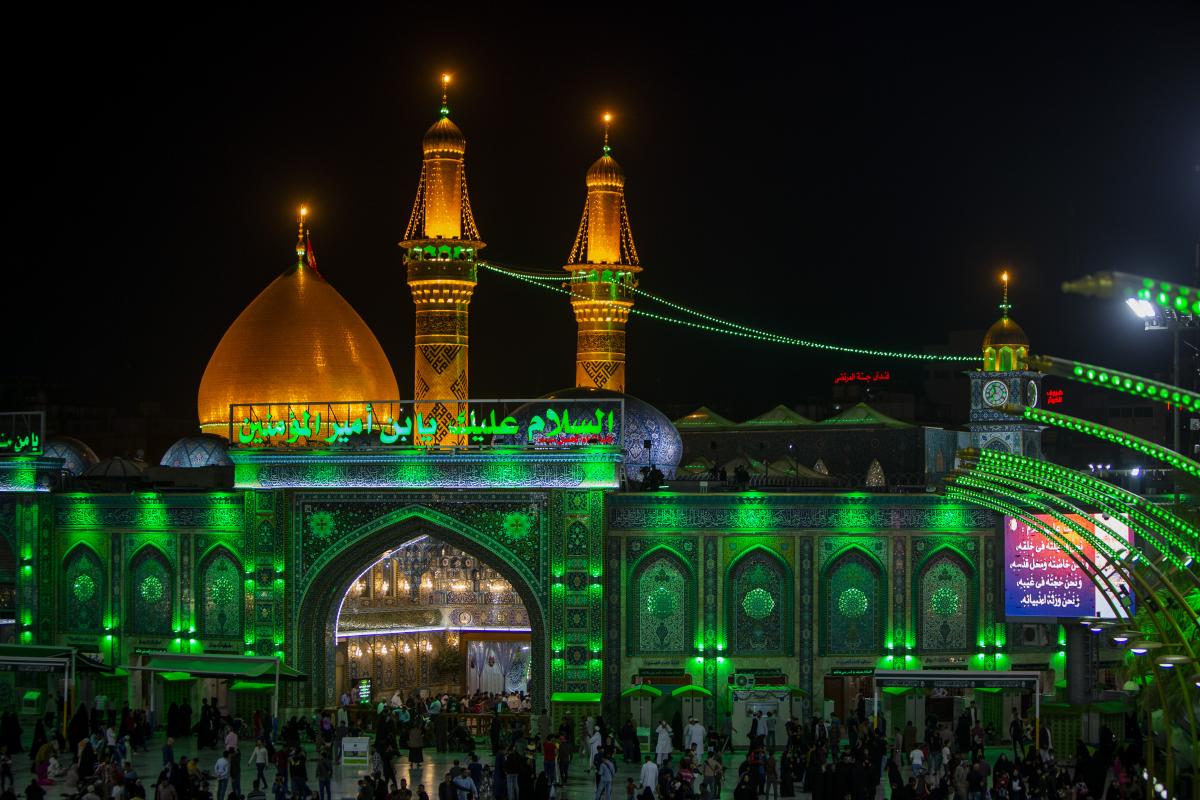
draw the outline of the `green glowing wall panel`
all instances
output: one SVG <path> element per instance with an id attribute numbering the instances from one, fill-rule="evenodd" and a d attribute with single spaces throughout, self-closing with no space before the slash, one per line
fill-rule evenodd
<path id="1" fill-rule="evenodd" d="M 87 545 L 79 544 L 64 558 L 61 588 L 62 596 L 61 604 L 64 609 L 63 630 L 72 633 L 98 633 L 103 630 L 108 586 L 107 572 L 99 555 Z"/>
<path id="2" fill-rule="evenodd" d="M 200 567 L 200 594 L 198 608 L 198 632 L 203 636 L 226 637 L 242 637 L 242 613 L 244 597 L 241 570 L 232 555 L 222 547 L 211 551 Z"/>
<path id="3" fill-rule="evenodd" d="M 968 573 L 969 566 L 954 550 L 944 549 L 926 560 L 919 573 L 916 603 L 918 646 L 922 652 L 961 651 L 973 649 L 975 644 L 974 626 L 976 607 L 974 585 Z"/>
<path id="4" fill-rule="evenodd" d="M 163 553 L 153 546 L 144 546 L 135 556 L 129 570 L 129 583 L 127 597 L 127 619 L 125 627 L 130 633 L 146 635 L 169 635 L 173 629 L 172 606 L 177 591 L 172 570 Z"/>
<path id="5" fill-rule="evenodd" d="M 852 548 L 842 552 L 827 568 L 827 574 L 823 576 L 822 609 L 822 655 L 875 655 L 883 650 L 887 601 L 886 578 L 875 559 L 859 548 Z"/>
<path id="6" fill-rule="evenodd" d="M 728 638 L 733 655 L 793 655 L 793 612 L 794 592 L 791 569 L 775 552 L 762 546 L 751 546 L 733 561 L 726 576 L 725 599 Z"/>
<path id="7" fill-rule="evenodd" d="M 628 642 L 631 653 L 690 654 L 694 644 L 695 608 L 694 595 L 695 581 L 689 569 L 673 551 L 660 547 L 642 559 L 634 570 L 629 595 L 631 627 Z"/>

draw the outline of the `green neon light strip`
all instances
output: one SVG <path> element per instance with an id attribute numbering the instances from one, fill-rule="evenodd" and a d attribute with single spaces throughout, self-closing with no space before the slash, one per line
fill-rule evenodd
<path id="1" fill-rule="evenodd" d="M 981 356 L 961 356 L 921 353 L 911 353 L 845 346 L 819 342 L 771 333 L 728 322 L 673 304 L 668 304 L 675 308 L 717 323 L 720 327 L 683 320 L 635 308 L 627 308 L 629 314 L 707 332 L 718 333 L 754 340 L 821 350 L 867 356 L 941 362 L 960 362 L 981 361 Z M 585 297 L 558 286 L 545 283 L 543 278 L 535 278 L 479 261 L 478 266 L 493 272 L 522 281 L 534 286 L 566 295 L 595 302 L 595 298 Z"/>
<path id="2" fill-rule="evenodd" d="M 1009 413 L 1022 416 L 1027 420 L 1082 433 L 1097 438 L 1109 441 L 1152 457 L 1170 465 L 1194 478 L 1200 479 L 1200 463 L 1186 457 L 1174 451 L 1149 441 L 1112 428 L 1054 412 L 1029 407 L 1005 406 L 1004 410 Z"/>
<path id="3" fill-rule="evenodd" d="M 1038 474 L 997 467 L 993 465 L 989 468 L 981 467 L 976 472 L 990 476 L 1005 477 L 1031 484 L 1052 492 L 1057 492 L 1081 502 L 1094 504 L 1111 517 L 1124 517 L 1140 543 L 1152 542 L 1160 555 L 1180 570 L 1187 573 L 1193 582 L 1200 586 L 1200 577 L 1188 569 L 1197 557 L 1196 552 L 1187 547 L 1181 540 L 1171 535 L 1151 521 L 1151 525 L 1145 525 L 1145 518 L 1131 507 L 1120 508 L 1107 504 L 1094 493 L 1080 489 L 1066 482 L 1055 482 Z M 1170 549 L 1171 545 L 1184 554 L 1182 558 Z"/>
<path id="4" fill-rule="evenodd" d="M 1176 404 L 1188 411 L 1200 410 L 1200 395 L 1182 388 L 1143 377 L 1098 366 L 1051 356 L 1036 356 L 1030 359 L 1031 367 L 1051 375 L 1130 394 L 1166 404 Z"/>
<path id="5" fill-rule="evenodd" d="M 1158 521 L 1171 530 L 1177 531 L 1200 543 L 1200 529 L 1168 510 L 1134 493 L 1083 473 L 1054 464 L 1017 455 L 1000 453 L 990 450 L 977 451 L 978 459 L 983 463 L 1011 464 L 1023 469 L 1047 474 L 1059 479 L 1073 482 L 1110 498 L 1111 502 L 1133 507 Z"/>
<path id="6" fill-rule="evenodd" d="M 1134 562 L 1146 556 L 1130 543 L 1128 550 L 1119 553 L 1108 546 L 1109 545 L 1066 514 L 1074 514 L 1089 520 L 1095 525 L 1101 528 L 1117 541 L 1124 541 L 1122 537 L 1106 525 L 1065 500 L 1024 482 L 999 476 L 977 474 L 973 476 L 958 476 L 957 480 L 967 487 L 1001 494 L 1033 504 L 1052 516 L 1061 523 L 1068 526 L 1094 547 L 1097 553 L 1103 553 L 1110 562 L 1116 563 L 1125 559 L 1131 554 Z M 1060 506 L 1066 513 L 1061 513 L 1048 504 Z M 1029 500 L 1030 496 L 1039 498 L 1035 501 Z M 1147 558 L 1146 563 L 1151 563 Z"/>
<path id="7" fill-rule="evenodd" d="M 1200 315 L 1200 288 L 1171 283 L 1143 276 L 1119 272 L 1098 272 L 1077 280 L 1063 283 L 1062 288 L 1064 292 L 1104 298 L 1112 297 L 1133 298 L 1147 301 L 1180 314 Z"/>
<path id="8" fill-rule="evenodd" d="M 1181 570 L 1187 571 L 1200 554 L 1174 532 L 1142 512 L 1135 504 L 1112 498 L 1106 493 L 1097 491 L 1083 481 L 1075 481 L 1061 477 L 1054 477 L 1047 471 L 1028 469 L 994 458 L 984 459 L 980 457 L 976 470 L 984 473 L 1014 478 L 1062 493 L 1082 501 L 1092 503 L 1111 516 L 1127 515 L 1130 524 L 1142 538 L 1154 540 L 1160 551 L 1162 555 Z M 1185 556 L 1185 562 L 1169 551 L 1172 546 Z M 1189 577 L 1200 586 L 1200 575 L 1188 571 Z M 1143 505 L 1147 504 L 1144 498 L 1138 498 Z M 965 460 L 971 461 L 973 456 L 967 456 Z"/>
<path id="9" fill-rule="evenodd" d="M 1062 500 L 1015 481 L 1008 481 L 994 478 L 977 482 L 968 476 L 957 476 L 955 480 L 973 488 L 999 495 L 1040 508 L 1092 544 L 1098 554 L 1103 554 L 1115 570 L 1119 572 L 1133 590 L 1145 592 L 1145 597 L 1154 597 L 1156 593 L 1144 578 L 1133 569 L 1132 564 L 1140 560 L 1154 574 L 1165 588 L 1172 594 L 1192 626 L 1200 626 L 1200 617 L 1174 585 L 1169 582 L 1152 560 L 1140 558 L 1145 555 L 1132 549 L 1119 554 L 1077 522 L 1039 502 L 1031 500 L 1024 492 L 1040 495 L 1078 515 L 1085 516 L 1081 510 Z M 1179 642 L 1190 657 L 1196 656 L 1178 623 L 1168 615 L 1167 620 L 1180 638 Z M 1113 531 L 1096 519 L 1094 523 L 1119 540 Z M 1122 563 L 1129 552 L 1135 552 L 1128 566 Z M 1165 637 L 1167 630 L 1158 625 Z M 1013 485 L 1011 489 L 1004 485 L 995 485 L 996 483 Z"/>

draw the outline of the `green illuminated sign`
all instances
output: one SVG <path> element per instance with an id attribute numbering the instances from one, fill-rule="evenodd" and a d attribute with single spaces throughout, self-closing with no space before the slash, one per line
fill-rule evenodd
<path id="1" fill-rule="evenodd" d="M 40 455 L 43 451 L 44 430 L 45 424 L 44 413 L 39 411 L 29 412 L 0 412 L 0 456 L 25 455 Z"/>
<path id="2" fill-rule="evenodd" d="M 614 446 L 620 443 L 620 425 L 623 420 L 623 401 L 618 399 L 580 400 L 566 399 L 549 402 L 544 400 L 476 401 L 468 400 L 428 401 L 347 401 L 336 403 L 251 404 L 231 406 L 230 439 L 237 446 L 256 448 L 286 447 L 371 446 L 431 447 L 443 444 L 447 435 L 474 449 L 501 446 L 542 449 L 572 448 L 591 445 Z M 458 412 L 452 421 L 439 423 L 437 416 Z"/>

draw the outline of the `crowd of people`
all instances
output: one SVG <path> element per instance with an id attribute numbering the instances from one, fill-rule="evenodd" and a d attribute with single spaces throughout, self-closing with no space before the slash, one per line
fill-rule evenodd
<path id="1" fill-rule="evenodd" d="M 1012 747 L 996 756 L 997 733 L 984 725 L 973 702 L 949 725 L 929 716 L 921 732 L 910 722 L 889 732 L 883 716 L 869 717 L 861 699 L 847 719 L 814 717 L 807 724 L 758 710 L 737 723 L 727 715 L 715 731 L 696 719 L 660 720 L 645 743 L 631 718 L 613 731 L 602 717 L 586 717 L 578 727 L 569 715 L 551 732 L 543 716 L 537 736 L 528 726 L 528 698 L 522 695 L 402 696 L 398 693 L 352 715 L 348 697 L 334 710 L 292 717 L 282 724 L 258 710 L 245 720 L 222 713 L 215 700 L 202 700 L 197 721 L 189 705 L 171 705 L 164 721 L 160 771 L 147 781 L 132 767 L 133 754 L 146 752 L 155 724 L 151 714 L 129 708 L 89 709 L 82 704 L 63 727 L 56 706 L 35 722 L 27 749 L 19 717 L 11 711 L 0 716 L 0 800 L 17 800 L 12 754 L 28 753 L 33 773 L 23 793 L 26 800 L 44 800 L 47 786 L 62 784 L 64 798 L 89 800 L 332 800 L 332 779 L 347 736 L 370 739 L 368 774 L 359 781 L 356 800 L 434 800 L 423 782 L 426 748 L 467 755 L 451 764 L 433 790 L 437 800 L 556 800 L 569 784 L 598 800 L 614 800 L 613 792 L 625 792 L 625 800 L 718 800 L 729 787 L 735 800 L 776 800 L 804 794 L 819 800 L 1043 800 L 1125 800 L 1141 793 L 1141 732 L 1131 720 L 1129 740 L 1121 742 L 1105 727 L 1094 750 L 1080 741 L 1065 764 L 1055 752 L 1047 729 L 1033 730 L 1015 707 L 1007 735 Z M 480 757 L 475 736 L 454 719 L 463 713 L 486 714 L 490 759 Z M 195 754 L 176 753 L 176 740 L 194 736 Z M 617 785 L 618 760 L 639 772 Z"/>

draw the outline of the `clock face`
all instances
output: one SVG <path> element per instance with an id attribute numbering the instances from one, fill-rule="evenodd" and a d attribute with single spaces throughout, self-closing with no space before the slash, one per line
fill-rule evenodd
<path id="1" fill-rule="evenodd" d="M 1030 381 L 1027 385 L 1027 404 L 1031 407 L 1036 407 L 1038 400 L 1038 388 L 1036 382 Z"/>
<path id="2" fill-rule="evenodd" d="M 983 388 L 983 399 L 989 406 L 996 407 L 1003 405 L 1008 400 L 1009 394 L 1007 386 L 1001 381 L 997 380 L 987 382 Z"/>

